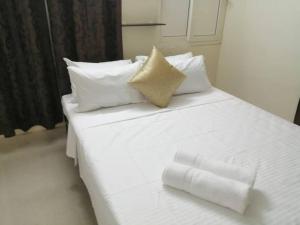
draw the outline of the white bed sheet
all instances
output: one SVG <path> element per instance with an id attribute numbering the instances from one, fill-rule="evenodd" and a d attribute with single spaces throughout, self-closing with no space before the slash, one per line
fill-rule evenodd
<path id="1" fill-rule="evenodd" d="M 171 110 L 163 111 L 154 108 L 134 115 L 130 113 L 113 117 L 109 116 L 102 120 L 96 116 L 94 125 L 79 125 L 80 117 L 69 114 L 70 123 L 75 124 L 74 129 L 78 144 L 77 148 L 79 161 L 80 173 L 89 191 L 97 219 L 99 224 L 106 225 L 149 225 L 230 224 L 300 224 L 300 128 L 288 122 L 216 89 L 209 93 L 179 96 L 172 101 Z M 230 210 L 202 200 L 180 191 L 162 186 L 161 173 L 165 165 L 172 160 L 175 153 L 179 148 L 188 151 L 198 151 L 208 156 L 218 158 L 232 158 L 244 166 L 259 165 L 258 172 L 251 203 L 244 216 L 238 214 Z"/>
<path id="2" fill-rule="evenodd" d="M 153 105 L 148 103 L 144 103 L 125 105 L 117 107 L 105 108 L 99 110 L 81 113 L 76 112 L 77 107 L 77 103 L 72 103 L 72 95 L 66 95 L 62 97 L 62 101 L 63 111 L 69 122 L 67 145 L 66 155 L 70 157 L 76 159 L 77 156 L 78 134 L 89 128 L 101 125 L 115 123 L 123 120 L 134 119 L 139 117 L 152 115 L 158 113 L 170 111 L 183 107 L 190 107 L 195 105 L 204 104 L 221 101 L 234 97 L 220 90 L 215 88 L 211 88 L 211 90 L 204 93 L 199 93 L 182 95 L 173 97 L 173 99 L 170 104 L 168 108 L 159 108 Z"/>

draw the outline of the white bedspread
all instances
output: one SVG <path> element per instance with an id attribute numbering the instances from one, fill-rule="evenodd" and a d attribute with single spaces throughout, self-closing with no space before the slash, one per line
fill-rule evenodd
<path id="1" fill-rule="evenodd" d="M 118 107 L 119 109 L 108 109 L 82 114 L 69 110 L 68 117 L 73 130 L 77 145 L 80 173 L 88 189 L 99 224 L 106 225 L 161 225 L 252 224 L 262 224 L 295 225 L 300 223 L 300 131 L 299 127 L 214 88 L 210 93 L 186 95 L 175 97 L 168 109 L 161 109 L 145 104 Z M 217 158 L 231 158 L 246 166 L 254 163 L 259 165 L 252 201 L 244 216 L 238 214 L 230 210 L 202 200 L 177 190 L 163 186 L 161 180 L 161 173 L 166 164 L 170 162 L 178 149 L 197 151 L 204 155 Z"/>
<path id="2" fill-rule="evenodd" d="M 72 103 L 72 99 L 71 95 L 66 95 L 62 97 L 62 104 L 64 113 L 69 121 L 68 137 L 67 148 L 67 156 L 76 159 L 77 155 L 76 151 L 78 139 L 77 134 L 89 128 L 94 127 L 101 125 L 113 123 L 145 116 L 149 116 L 158 113 L 166 112 L 174 110 L 179 108 L 186 107 L 192 107 L 196 105 L 207 104 L 214 102 L 223 101 L 232 98 L 232 96 L 218 89 L 213 88 L 209 91 L 204 93 L 199 93 L 183 95 L 178 96 L 174 97 L 171 103 L 168 108 L 159 108 L 151 104 L 147 103 L 133 104 L 116 107 L 106 108 L 94 111 L 82 113 L 79 113 L 76 111 L 77 107 L 77 103 Z"/>

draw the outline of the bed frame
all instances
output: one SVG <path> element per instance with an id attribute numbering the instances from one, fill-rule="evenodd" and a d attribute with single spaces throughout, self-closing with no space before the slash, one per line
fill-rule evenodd
<path id="1" fill-rule="evenodd" d="M 300 99 L 299 97 L 299 101 L 297 109 L 295 116 L 294 123 L 300 126 Z"/>

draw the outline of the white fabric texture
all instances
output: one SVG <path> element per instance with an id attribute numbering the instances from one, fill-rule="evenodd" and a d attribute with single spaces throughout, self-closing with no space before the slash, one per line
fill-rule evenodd
<path id="1" fill-rule="evenodd" d="M 87 71 L 88 72 L 94 72 L 98 70 L 109 69 L 114 68 L 118 66 L 121 66 L 130 64 L 133 62 L 130 60 L 121 60 L 105 62 L 94 63 L 84 62 L 79 62 L 71 61 L 71 60 L 67 58 L 63 58 L 67 66 L 72 66 L 80 68 Z M 72 91 L 73 100 L 71 101 L 75 102 L 77 101 L 76 97 L 77 97 L 76 91 L 76 87 L 73 81 L 70 76 L 71 87 Z"/>
<path id="2" fill-rule="evenodd" d="M 83 70 L 79 68 L 70 66 L 68 69 L 71 79 L 74 83 L 76 87 L 77 98 L 78 102 L 78 112 L 83 112 L 93 110 L 104 107 L 109 107 L 128 104 L 132 103 L 136 103 L 144 101 L 144 99 L 140 93 L 128 84 L 128 80 L 141 68 L 142 64 L 141 62 L 137 62 L 125 66 L 117 67 L 113 69 L 100 71 L 100 70 L 93 73 Z"/>
<path id="3" fill-rule="evenodd" d="M 174 56 L 169 56 L 165 57 L 168 62 L 180 71 L 184 73 L 186 77 L 182 83 L 178 88 L 175 93 L 175 95 L 190 93 L 201 92 L 207 91 L 211 86 L 211 85 L 208 79 L 205 64 L 203 55 L 193 57 L 192 52 Z M 147 60 L 147 56 L 136 56 L 136 61 L 143 61 Z"/>
<path id="4" fill-rule="evenodd" d="M 162 179 L 163 183 L 177 189 L 185 191 L 203 199 L 220 205 L 231 209 L 239 213 L 243 214 L 248 204 L 249 193 L 250 191 L 250 186 L 246 184 L 230 179 L 215 175 L 213 173 L 202 170 L 196 168 L 173 162 L 165 168 L 163 172 Z"/>
<path id="5" fill-rule="evenodd" d="M 63 59 L 67 65 L 68 66 L 73 66 L 78 67 L 84 69 L 89 69 L 87 70 L 94 69 L 94 70 L 101 69 L 108 69 L 113 68 L 116 66 L 120 66 L 130 64 L 133 62 L 130 59 L 126 60 L 120 60 L 104 62 L 95 63 L 87 62 L 81 62 L 71 61 L 71 60 L 67 58 L 63 58 Z"/>
<path id="6" fill-rule="evenodd" d="M 181 94 L 198 92 L 202 92 L 207 91 L 210 87 L 211 89 L 211 85 L 208 79 L 206 70 L 205 65 L 204 58 L 201 54 L 200 56 L 197 56 L 190 58 L 178 61 L 174 63 L 171 63 L 173 66 L 186 75 L 186 77 L 182 83 L 178 88 L 175 93 L 175 95 L 177 94 Z"/>
<path id="7" fill-rule="evenodd" d="M 170 56 L 166 56 L 165 59 L 171 64 L 173 64 L 181 61 L 182 60 L 188 59 L 193 57 L 193 56 L 192 52 L 187 52 L 187 53 L 176 55 Z M 148 58 L 148 56 L 136 56 L 135 59 L 136 61 L 140 61 L 145 62 Z"/>
<path id="8" fill-rule="evenodd" d="M 300 155 L 300 128 L 291 123 L 217 89 L 213 89 L 207 92 L 174 96 L 168 108 L 161 110 L 156 107 L 146 103 L 135 104 L 103 109 L 85 113 L 76 113 L 76 104 L 66 104 L 67 117 L 74 130 L 77 146 L 74 152 L 78 157 L 80 174 L 88 189 L 98 222 L 102 225 L 183 225 L 200 224 L 213 225 L 217 224 L 228 225 L 268 225 L 297 224 L 300 219 L 300 169 L 299 165 Z M 185 149 L 189 151 L 198 151 L 202 156 L 217 159 L 232 158 L 235 164 L 246 168 L 253 162 L 260 162 L 250 204 L 243 216 L 225 208 L 200 199 L 181 191 L 164 186 L 161 181 L 162 170 L 172 161 L 178 149 Z"/>
<path id="9" fill-rule="evenodd" d="M 86 129 L 94 127 L 100 125 L 106 125 L 117 122 L 120 122 L 124 120 L 132 119 L 155 114 L 161 112 L 165 112 L 187 106 L 187 107 L 221 101 L 232 98 L 233 97 L 218 89 L 213 88 L 209 91 L 205 92 L 186 95 L 174 96 L 168 108 L 159 108 L 151 104 L 146 103 L 142 103 L 130 105 L 125 105 L 116 107 L 99 109 L 100 110 L 91 111 L 83 113 L 78 113 L 77 109 L 78 107 L 78 103 L 72 101 L 73 97 L 70 95 L 66 95 L 62 97 L 62 104 L 63 110 L 65 115 L 69 121 L 68 138 L 68 143 L 66 152 L 69 157 L 76 159 L 77 153 L 77 139 L 72 139 L 74 137 L 76 138 L 75 131 L 76 129 L 76 133 L 80 132 Z M 70 136 L 72 140 L 69 140 Z"/>
<path id="10" fill-rule="evenodd" d="M 220 176 L 221 176 L 241 182 L 251 186 L 251 188 L 254 184 L 256 175 L 256 168 L 245 168 L 237 166 L 231 163 L 226 162 L 219 160 L 210 159 L 201 155 L 197 152 L 188 152 L 183 150 L 179 150 L 176 154 L 174 160 L 176 162 L 191 166 L 199 169 L 208 171 Z"/>

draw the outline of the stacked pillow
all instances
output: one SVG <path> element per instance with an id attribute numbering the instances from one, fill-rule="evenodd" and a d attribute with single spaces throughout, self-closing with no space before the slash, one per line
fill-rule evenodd
<path id="1" fill-rule="evenodd" d="M 106 69 L 112 68 L 116 66 L 127 65 L 132 63 L 133 62 L 129 59 L 130 60 L 120 60 L 104 62 L 95 63 L 85 62 L 79 62 L 71 61 L 71 60 L 67 58 L 63 58 L 63 59 L 67 65 L 68 66 L 73 66 L 78 67 L 84 69 L 95 69 L 95 70 L 99 69 L 108 68 Z"/>
<path id="2" fill-rule="evenodd" d="M 166 61 L 187 76 L 186 78 L 178 88 L 174 94 L 176 95 L 189 93 L 202 92 L 208 90 L 211 86 L 211 85 L 208 79 L 206 70 L 205 66 L 204 57 L 201 55 L 193 57 L 192 52 L 187 53 L 173 56 L 169 56 L 165 57 Z M 136 56 L 135 60 L 144 62 L 149 58 L 146 56 Z"/>
<path id="3" fill-rule="evenodd" d="M 109 107 L 128 104 L 142 102 L 144 99 L 142 95 L 136 90 L 129 86 L 127 82 L 142 66 L 142 62 L 135 62 L 135 63 L 108 69 L 96 70 L 85 70 L 77 67 L 69 66 L 68 69 L 71 79 L 76 88 L 77 99 L 78 103 L 78 111 L 83 112 L 93 110 L 104 107 Z"/>
<path id="4" fill-rule="evenodd" d="M 72 61 L 67 58 L 63 58 L 68 67 L 71 66 L 81 68 L 81 69 L 91 71 L 91 72 L 106 69 L 108 69 L 120 66 L 125 65 L 131 64 L 133 62 L 130 60 L 121 60 L 106 62 L 96 63 L 82 62 L 78 62 Z M 69 73 L 70 77 L 71 87 L 72 90 L 73 102 L 77 102 L 76 86 L 75 85 L 72 78 L 73 78 Z"/>
<path id="5" fill-rule="evenodd" d="M 192 53 L 188 53 L 176 56 L 168 57 L 164 58 L 157 48 L 154 47 L 150 56 L 146 58 L 135 57 L 141 61 L 147 60 L 140 72 L 133 77 L 129 82 L 134 87 L 138 90 L 152 103 L 160 107 L 166 107 L 171 99 L 172 95 L 190 93 L 200 92 L 208 90 L 211 86 L 207 76 L 203 56 L 192 57 Z"/>
<path id="6" fill-rule="evenodd" d="M 64 59 L 68 67 L 72 90 L 73 102 L 78 102 L 78 111 L 83 112 L 102 108 L 141 102 L 145 101 L 145 97 L 152 103 L 160 107 L 166 107 L 174 95 L 207 91 L 211 86 L 207 77 L 203 55 L 193 57 L 191 52 L 174 56 L 164 57 L 155 46 L 150 56 L 137 56 L 135 64 L 128 60 L 122 60 L 99 63 L 75 62 L 65 58 Z"/>
<path id="7" fill-rule="evenodd" d="M 172 65 L 186 75 L 186 78 L 176 91 L 175 93 L 176 95 L 183 94 L 199 92 L 203 92 L 207 90 L 211 87 L 211 85 L 208 79 L 207 75 L 204 61 L 204 57 L 202 55 L 193 57 L 173 63 L 171 63 Z"/>
<path id="8" fill-rule="evenodd" d="M 160 107 L 166 107 L 170 101 L 171 97 L 186 77 L 183 73 L 171 65 L 167 61 L 161 53 L 154 47 L 150 56 L 145 63 L 143 67 L 129 82 L 132 86 L 138 90 L 152 103 Z"/>

